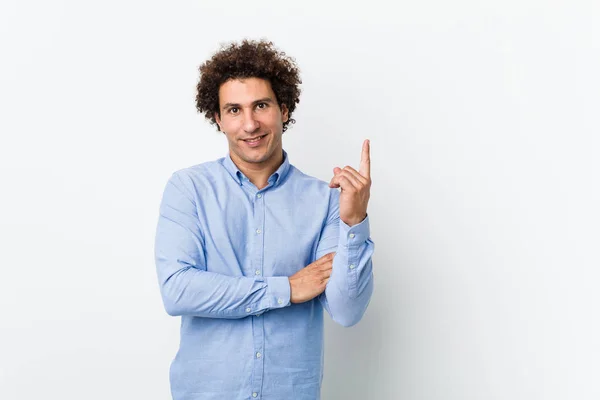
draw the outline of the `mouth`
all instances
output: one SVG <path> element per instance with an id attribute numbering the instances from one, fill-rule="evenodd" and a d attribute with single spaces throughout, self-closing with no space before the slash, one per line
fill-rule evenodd
<path id="1" fill-rule="evenodd" d="M 253 147 L 255 147 L 261 144 L 263 140 L 263 138 L 267 136 L 267 134 L 253 138 L 249 139 L 242 140 L 250 146 Z"/>

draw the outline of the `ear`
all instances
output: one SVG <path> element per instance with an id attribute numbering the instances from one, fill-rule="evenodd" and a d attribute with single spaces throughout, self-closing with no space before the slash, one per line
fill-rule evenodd
<path id="1" fill-rule="evenodd" d="M 282 103 L 280 107 L 281 108 L 282 116 L 282 122 L 287 122 L 289 117 L 288 109 L 286 105 Z"/>
<path id="2" fill-rule="evenodd" d="M 222 131 L 221 122 L 219 115 L 219 113 L 217 112 L 215 112 L 214 115 L 215 120 L 219 127 L 220 128 L 218 129 Z"/>

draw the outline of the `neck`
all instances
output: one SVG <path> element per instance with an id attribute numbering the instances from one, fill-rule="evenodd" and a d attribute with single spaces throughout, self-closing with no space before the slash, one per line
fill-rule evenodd
<path id="1" fill-rule="evenodd" d="M 247 163 L 240 159 L 232 152 L 230 152 L 231 159 L 241 172 L 260 190 L 268 185 L 268 178 L 280 167 L 283 162 L 283 153 L 282 149 L 276 151 L 277 155 L 266 161 L 261 163 Z"/>

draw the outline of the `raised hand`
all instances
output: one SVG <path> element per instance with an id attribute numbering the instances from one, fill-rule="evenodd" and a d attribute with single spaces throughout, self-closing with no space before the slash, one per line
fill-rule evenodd
<path id="1" fill-rule="evenodd" d="M 340 199 L 340 208 L 339 212 L 341 220 L 349 226 L 355 225 L 363 221 L 367 214 L 367 207 L 370 196 L 371 179 L 370 174 L 370 142 L 368 139 L 363 142 L 359 172 L 350 166 L 346 166 L 342 169 L 336 167 L 333 169 L 334 175 L 330 182 L 329 187 L 334 188 L 341 188 Z"/>

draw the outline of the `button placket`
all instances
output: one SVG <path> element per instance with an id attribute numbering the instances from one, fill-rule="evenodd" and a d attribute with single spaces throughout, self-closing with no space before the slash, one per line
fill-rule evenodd
<path id="1" fill-rule="evenodd" d="M 252 252 L 252 263 L 254 274 L 257 278 L 262 276 L 264 271 L 264 252 L 265 218 L 265 198 L 263 193 L 255 193 L 254 198 L 254 212 L 253 219 L 255 232 L 253 241 L 254 245 Z M 254 353 L 252 376 L 252 388 L 253 390 L 252 397 L 257 398 L 262 389 L 264 378 L 264 357 L 262 353 L 264 346 L 264 318 L 258 317 L 263 313 L 259 313 L 252 316 Z"/>

